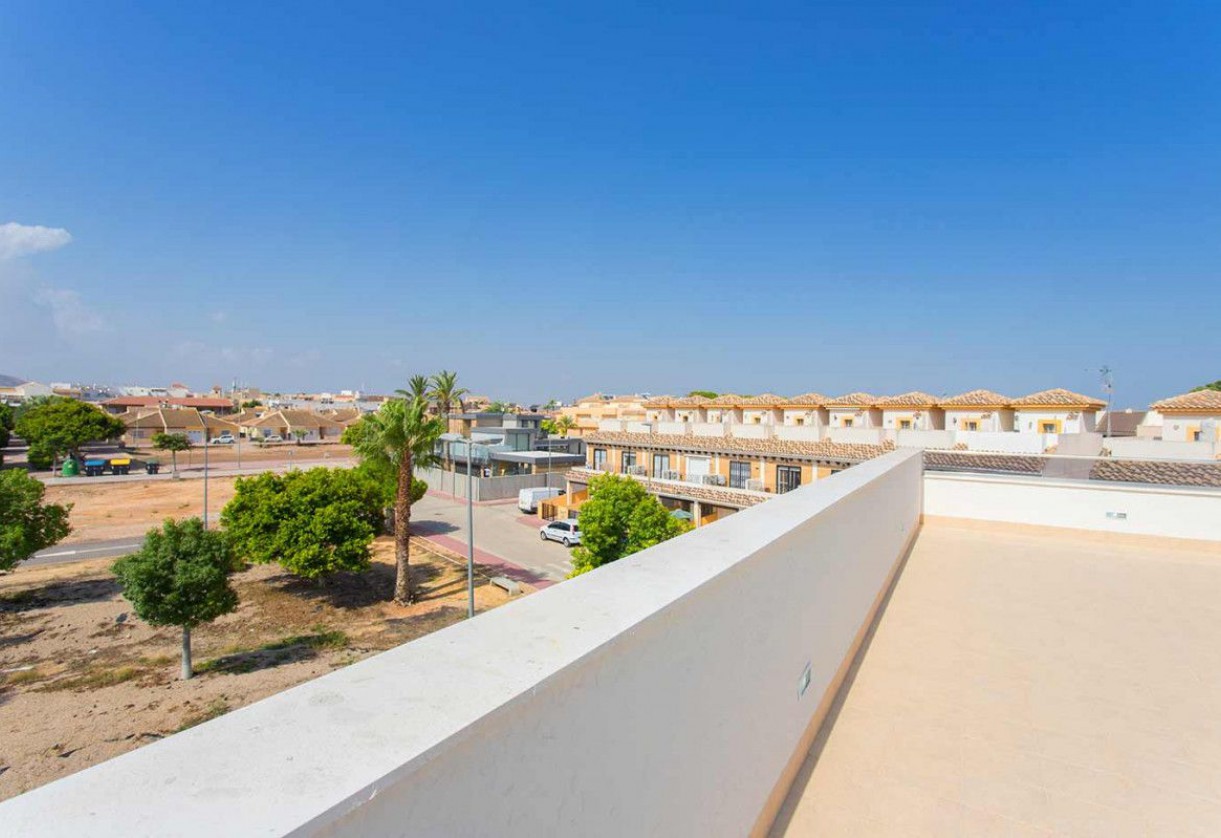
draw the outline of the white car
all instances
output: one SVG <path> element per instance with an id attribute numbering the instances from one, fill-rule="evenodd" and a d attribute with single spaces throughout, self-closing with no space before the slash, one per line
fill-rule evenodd
<path id="1" fill-rule="evenodd" d="M 540 527 L 540 538 L 545 541 L 549 540 L 558 541 L 566 547 L 581 543 L 581 536 L 578 521 L 555 521 Z"/>
<path id="2" fill-rule="evenodd" d="M 233 436 L 229 434 L 223 434 L 212 439 L 209 444 L 214 445 L 230 445 L 234 444 L 235 440 Z"/>

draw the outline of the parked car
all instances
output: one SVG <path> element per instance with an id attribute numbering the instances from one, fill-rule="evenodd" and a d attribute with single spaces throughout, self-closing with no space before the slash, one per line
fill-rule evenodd
<path id="1" fill-rule="evenodd" d="M 555 521 L 547 524 L 540 528 L 540 536 L 542 540 L 551 540 L 558 541 L 566 547 L 581 543 L 581 535 L 578 522 L 574 520 L 567 521 Z"/>
<path id="2" fill-rule="evenodd" d="M 235 439 L 229 432 L 212 438 L 209 444 L 214 445 L 231 445 L 235 443 Z"/>
<path id="3" fill-rule="evenodd" d="M 537 511 L 539 501 L 565 494 L 564 490 L 559 488 L 528 488 L 519 490 L 518 506 L 521 511 L 528 513 L 533 513 Z"/>
<path id="4" fill-rule="evenodd" d="M 283 438 L 280 434 L 273 434 L 263 437 L 262 440 L 264 442 L 282 442 Z"/>

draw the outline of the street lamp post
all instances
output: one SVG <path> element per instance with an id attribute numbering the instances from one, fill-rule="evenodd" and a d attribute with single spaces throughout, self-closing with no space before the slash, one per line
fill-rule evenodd
<path id="1" fill-rule="evenodd" d="M 203 527 L 206 531 L 208 527 L 208 484 L 209 464 L 208 451 L 209 447 L 206 429 L 204 435 L 204 467 L 203 490 Z"/>
<path id="2" fill-rule="evenodd" d="M 473 498 L 473 479 L 472 474 L 473 446 L 473 435 L 468 441 L 467 464 L 468 524 L 468 562 L 467 566 L 468 586 L 468 618 L 472 618 L 475 614 L 473 571 L 474 565 Z"/>

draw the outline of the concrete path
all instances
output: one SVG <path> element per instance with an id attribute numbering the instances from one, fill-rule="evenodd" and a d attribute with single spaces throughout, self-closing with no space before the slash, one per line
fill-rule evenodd
<path id="1" fill-rule="evenodd" d="M 541 540 L 538 531 L 541 521 L 523 516 L 514 502 L 474 505 L 476 559 L 481 562 L 479 551 L 522 568 L 546 580 L 556 582 L 566 579 L 572 568 L 568 549 L 557 543 Z M 412 507 L 412 531 L 434 540 L 445 547 L 465 555 L 467 548 L 467 503 L 430 493 Z"/>

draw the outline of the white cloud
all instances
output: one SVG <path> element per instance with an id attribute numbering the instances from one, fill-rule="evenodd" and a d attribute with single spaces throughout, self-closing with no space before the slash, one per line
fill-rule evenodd
<path id="1" fill-rule="evenodd" d="M 10 222 L 0 225 L 0 260 L 13 259 L 35 253 L 54 250 L 64 246 L 71 242 L 73 236 L 65 229 L 26 225 Z"/>
<path id="2" fill-rule="evenodd" d="M 103 331 L 104 319 L 85 304 L 78 293 L 72 290 L 45 286 L 34 294 L 34 302 L 50 311 L 53 323 L 58 333 L 64 337 L 79 337 Z"/>
<path id="3" fill-rule="evenodd" d="M 218 324 L 226 321 L 228 315 L 225 310 L 217 310 L 210 313 L 210 318 L 213 322 Z"/>

